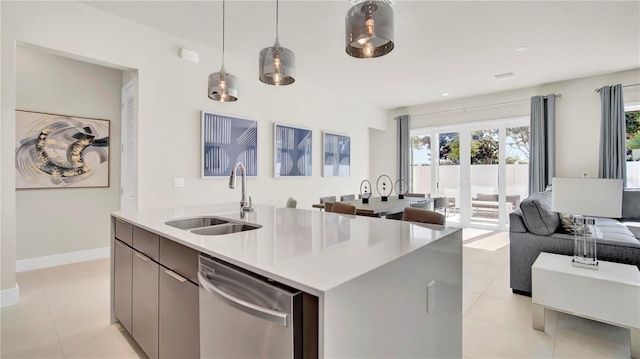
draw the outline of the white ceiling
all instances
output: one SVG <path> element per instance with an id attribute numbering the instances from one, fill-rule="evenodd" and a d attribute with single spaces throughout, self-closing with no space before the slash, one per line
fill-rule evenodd
<path id="1" fill-rule="evenodd" d="M 280 43 L 296 53 L 296 79 L 324 88 L 340 96 L 362 99 L 378 106 L 389 109 L 533 86 L 546 83 L 636 68 L 640 68 L 640 1 L 418 1 L 396 0 L 394 5 L 395 35 L 395 49 L 388 55 L 373 59 L 357 59 L 349 57 L 344 50 L 344 17 L 351 4 L 348 0 L 339 1 L 283 0 L 279 5 Z M 215 49 L 221 49 L 221 20 L 222 2 L 217 1 L 90 1 L 86 4 Z M 226 4 L 226 55 L 238 58 L 249 58 L 257 64 L 259 50 L 273 44 L 275 37 L 275 1 L 250 1 L 228 0 Z M 517 77 L 497 82 L 492 76 L 513 71 Z M 234 73 L 242 81 L 257 80 L 257 73 L 251 76 Z M 214 63 L 211 71 L 218 71 L 220 64 Z M 522 46 L 528 46 L 527 51 L 515 51 Z M 233 73 L 232 64 L 227 62 L 227 69 Z M 451 93 L 447 98 L 441 93 Z"/>

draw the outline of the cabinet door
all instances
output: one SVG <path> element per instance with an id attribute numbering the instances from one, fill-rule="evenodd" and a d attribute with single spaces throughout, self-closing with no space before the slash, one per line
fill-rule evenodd
<path id="1" fill-rule="evenodd" d="M 133 281 L 132 336 L 140 346 L 150 359 L 158 359 L 158 268 L 158 264 L 146 256 L 134 250 L 133 263 Z"/>
<path id="2" fill-rule="evenodd" d="M 163 267 L 160 267 L 159 318 L 159 359 L 165 359 L 182 358 L 180 359 L 200 358 L 199 337 L 199 287 L 180 275 Z"/>
<path id="3" fill-rule="evenodd" d="M 133 249 L 118 240 L 114 240 L 115 245 L 114 252 L 114 309 L 115 315 L 128 332 L 132 334 L 132 273 Z"/>

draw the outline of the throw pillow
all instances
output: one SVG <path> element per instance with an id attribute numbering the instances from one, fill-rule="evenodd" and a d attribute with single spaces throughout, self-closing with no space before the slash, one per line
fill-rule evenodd
<path id="1" fill-rule="evenodd" d="M 559 214 L 562 226 L 565 231 L 570 234 L 574 234 L 583 235 L 584 233 L 584 225 L 578 225 L 574 223 L 574 214 L 561 213 Z M 592 233 L 590 227 L 592 226 L 587 226 L 587 235 L 591 235 Z"/>
<path id="2" fill-rule="evenodd" d="M 586 229 L 586 234 L 588 237 L 603 238 L 603 234 L 601 230 L 595 225 L 587 225 L 586 227 L 580 224 L 574 224 L 574 215 L 572 214 L 561 213 L 559 214 L 563 229 L 570 234 L 575 234 L 580 236 L 585 235 L 585 227 Z"/>
<path id="3" fill-rule="evenodd" d="M 540 235 L 551 235 L 560 227 L 561 223 L 557 212 L 553 212 L 551 209 L 551 192 L 538 192 L 531 195 L 520 203 L 520 207 L 523 219 L 528 230 L 532 233 Z"/>

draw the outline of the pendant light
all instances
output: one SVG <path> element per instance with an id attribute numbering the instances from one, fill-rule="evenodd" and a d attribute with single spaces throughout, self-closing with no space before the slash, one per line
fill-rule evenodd
<path id="1" fill-rule="evenodd" d="M 276 37 L 274 45 L 261 50 L 259 56 L 259 80 L 266 84 L 278 86 L 291 84 L 295 82 L 295 56 L 293 51 L 280 46 L 278 35 L 279 15 L 279 5 L 278 0 L 276 0 Z"/>
<path id="2" fill-rule="evenodd" d="M 238 97 L 238 82 L 237 77 L 225 71 L 224 64 L 225 34 L 225 1 L 223 0 L 222 43 L 222 65 L 220 71 L 209 75 L 208 88 L 208 97 L 213 100 L 223 102 L 230 102 L 237 101 Z"/>
<path id="3" fill-rule="evenodd" d="M 348 55 L 358 58 L 372 58 L 385 55 L 392 51 L 394 47 L 393 38 L 393 11 L 389 3 L 385 1 L 379 1 L 367 0 L 351 7 L 345 17 L 346 45 L 346 51 Z"/>

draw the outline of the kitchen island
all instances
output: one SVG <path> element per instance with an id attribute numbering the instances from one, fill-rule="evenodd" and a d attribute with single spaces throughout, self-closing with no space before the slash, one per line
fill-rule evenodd
<path id="1" fill-rule="evenodd" d="M 238 203 L 112 213 L 112 255 L 116 249 L 116 222 L 130 224 L 135 228 L 157 235 L 163 241 L 180 245 L 297 289 L 317 298 L 317 356 L 321 358 L 341 358 L 348 357 L 373 358 L 462 357 L 462 230 L 455 228 L 429 228 L 423 225 L 393 220 L 257 205 L 254 211 L 241 218 Z M 167 225 L 169 220 L 211 215 L 263 226 L 249 231 L 218 235 L 201 235 Z M 114 284 L 112 280 L 112 321 L 118 321 L 115 312 Z M 112 279 L 118 276 L 117 265 L 112 256 Z"/>

